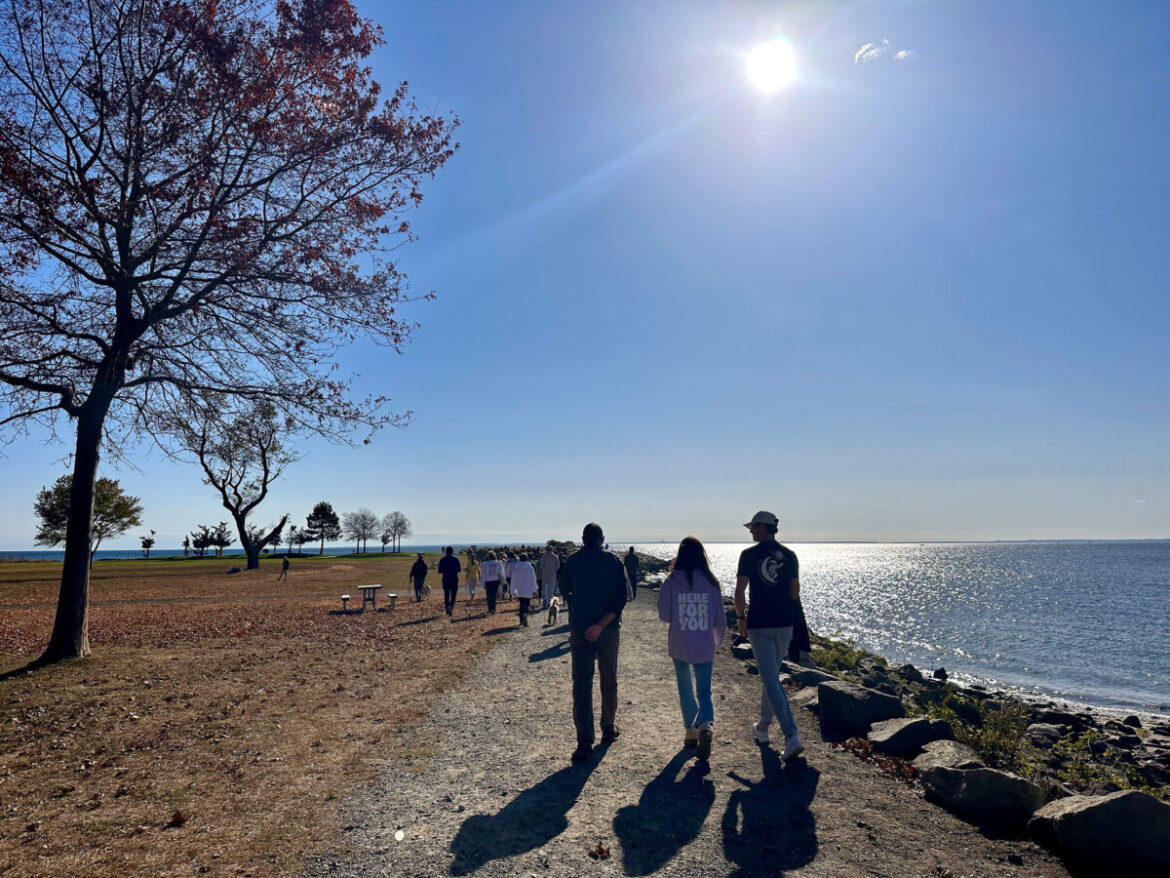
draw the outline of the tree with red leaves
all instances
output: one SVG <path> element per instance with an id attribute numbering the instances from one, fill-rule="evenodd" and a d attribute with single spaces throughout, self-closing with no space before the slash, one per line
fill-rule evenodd
<path id="1" fill-rule="evenodd" d="M 114 454 L 130 434 L 151 433 L 157 412 L 175 412 L 203 394 L 222 394 L 249 404 L 265 400 L 307 428 L 336 436 L 403 420 L 387 411 L 385 397 L 354 401 L 334 361 L 338 348 L 361 337 L 400 351 L 413 327 L 396 313 L 407 297 L 405 280 L 390 257 L 394 248 L 413 237 L 403 215 L 422 199 L 418 187 L 452 156 L 454 120 L 418 112 L 402 83 L 385 101 L 364 62 L 382 39 L 380 28 L 359 17 L 348 0 L 11 0 L 0 11 L 0 423 L 14 428 L 67 416 L 75 433 L 71 506 L 57 615 L 49 644 L 37 664 L 87 654 L 88 550 L 96 473 L 102 449 Z"/>

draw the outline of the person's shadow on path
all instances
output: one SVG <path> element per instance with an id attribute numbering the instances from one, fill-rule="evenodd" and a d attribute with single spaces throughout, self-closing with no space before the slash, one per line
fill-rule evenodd
<path id="1" fill-rule="evenodd" d="M 569 765 L 520 794 L 494 815 L 472 815 L 461 825 L 450 847 L 454 859 L 449 868 L 451 875 L 465 875 L 473 873 L 489 861 L 519 855 L 543 845 L 564 831 L 568 825 L 567 814 L 577 800 L 588 778 L 608 748 L 608 744 L 596 748 L 590 762 Z"/>
<path id="2" fill-rule="evenodd" d="M 533 663 L 543 661 L 547 659 L 562 657 L 570 652 L 570 644 L 567 639 L 528 656 L 528 662 Z"/>
<path id="3" fill-rule="evenodd" d="M 618 811 L 613 823 L 615 833 L 621 842 L 624 874 L 636 876 L 650 875 L 658 871 L 684 846 L 696 837 L 714 802 L 715 786 L 707 777 L 710 770 L 707 763 L 697 761 L 679 778 L 679 772 L 693 755 L 693 751 L 685 750 L 674 757 L 656 778 L 646 786 L 636 806 L 628 806 Z"/>
<path id="4" fill-rule="evenodd" d="M 820 774 L 802 759 L 783 765 L 776 752 L 769 747 L 760 747 L 764 776 L 760 781 L 751 781 L 732 772 L 728 775 L 745 787 L 731 793 L 721 822 L 725 857 L 739 867 L 733 876 L 778 875 L 787 870 L 799 868 L 815 858 L 818 849 L 814 819 L 809 807 L 815 795 Z"/>

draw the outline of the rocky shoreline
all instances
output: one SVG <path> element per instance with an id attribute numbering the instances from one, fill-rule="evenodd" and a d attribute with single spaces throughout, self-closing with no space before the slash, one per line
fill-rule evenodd
<path id="1" fill-rule="evenodd" d="M 1011 694 L 974 685 L 958 686 L 941 668 L 928 675 L 912 665 L 891 666 L 885 659 L 849 643 L 813 635 L 812 661 L 802 665 L 786 662 L 784 680 L 794 707 L 816 713 L 824 739 L 872 763 L 892 777 L 923 788 L 928 799 L 977 825 L 1017 835 L 1026 834 L 1063 857 L 1068 865 L 1091 874 L 1124 869 L 1136 875 L 1170 875 L 1170 721 L 1163 717 L 1117 716 L 1072 708 L 1054 701 L 1028 701 Z M 731 649 L 747 666 L 748 673 L 757 673 L 748 643 Z M 728 599 L 729 628 L 734 631 L 734 611 Z"/>

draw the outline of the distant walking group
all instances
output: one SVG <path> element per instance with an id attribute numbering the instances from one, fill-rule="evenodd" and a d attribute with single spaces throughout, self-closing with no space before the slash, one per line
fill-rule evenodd
<path id="1" fill-rule="evenodd" d="M 581 762 L 591 758 L 595 741 L 593 701 L 594 666 L 600 679 L 601 703 L 600 726 L 602 744 L 612 743 L 621 735 L 617 723 L 617 672 L 621 618 L 625 603 L 635 595 L 625 564 L 604 548 L 603 528 L 592 522 L 582 530 L 582 548 L 567 559 L 560 574 L 560 591 L 571 601 L 570 638 L 573 713 L 577 742 L 571 760 Z M 781 758 L 787 763 L 803 751 L 789 703 L 779 679 L 779 668 L 792 640 L 799 596 L 799 569 L 797 555 L 776 540 L 779 521 L 771 512 L 759 511 L 746 525 L 756 545 L 742 552 L 738 565 L 734 603 L 739 635 L 749 638 L 758 664 L 762 686 L 759 720 L 750 727 L 758 744 L 770 744 L 769 727 L 776 717 L 786 739 Z M 725 638 L 727 626 L 722 593 L 701 542 L 692 536 L 683 540 L 659 593 L 657 607 L 660 619 L 670 624 L 667 647 L 674 664 L 686 748 L 694 748 L 702 761 L 710 757 L 715 719 L 711 680 L 715 651 Z"/>

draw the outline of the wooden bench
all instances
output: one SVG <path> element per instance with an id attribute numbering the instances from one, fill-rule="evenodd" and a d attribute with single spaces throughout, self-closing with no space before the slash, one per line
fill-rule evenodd
<path id="1" fill-rule="evenodd" d="M 351 597 L 349 594 L 342 594 L 341 598 L 343 602 L 343 612 L 348 612 L 348 602 Z"/>

